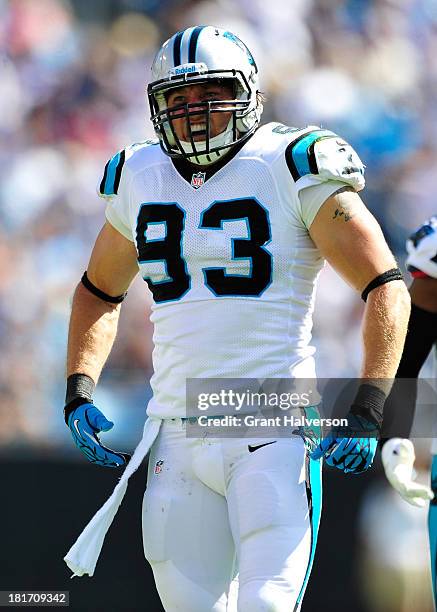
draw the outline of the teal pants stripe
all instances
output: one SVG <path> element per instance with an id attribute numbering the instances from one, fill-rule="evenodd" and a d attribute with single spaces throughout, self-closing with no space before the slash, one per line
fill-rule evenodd
<path id="1" fill-rule="evenodd" d="M 432 583 L 435 606 L 437 610 L 437 586 L 436 582 L 437 554 L 437 504 L 435 503 L 437 496 L 437 455 L 434 455 L 432 463 L 431 474 L 431 483 L 432 489 L 436 497 L 430 504 L 429 509 L 428 520 L 429 540 L 430 544 L 431 566 Z"/>
<path id="2" fill-rule="evenodd" d="M 316 460 L 308 459 L 308 473 L 311 504 L 311 546 L 309 560 L 303 584 L 296 602 L 295 611 L 298 610 L 302 602 L 309 579 L 314 560 L 320 523 L 322 508 L 322 460 Z"/>

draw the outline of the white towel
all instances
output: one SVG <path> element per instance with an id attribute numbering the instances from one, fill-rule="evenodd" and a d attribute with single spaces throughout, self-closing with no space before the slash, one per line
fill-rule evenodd
<path id="1" fill-rule="evenodd" d="M 159 432 L 161 419 L 149 418 L 145 422 L 143 436 L 118 483 L 115 487 L 113 492 L 106 502 L 98 511 L 84 529 L 64 558 L 64 560 L 70 569 L 74 572 L 72 577 L 87 574 L 92 577 L 102 547 L 105 536 L 124 497 L 130 476 L 135 472 L 150 449 Z"/>

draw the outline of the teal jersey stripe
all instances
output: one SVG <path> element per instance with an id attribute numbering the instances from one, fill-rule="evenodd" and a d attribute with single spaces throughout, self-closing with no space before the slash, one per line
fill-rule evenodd
<path id="1" fill-rule="evenodd" d="M 287 147 L 287 163 L 289 166 L 293 176 L 296 181 L 303 176 L 312 173 L 309 156 L 309 149 L 314 142 L 321 138 L 330 137 L 337 137 L 332 131 L 320 129 L 309 133 L 299 139 Z M 288 158 L 291 154 L 291 159 Z"/>
<path id="2" fill-rule="evenodd" d="M 322 508 L 322 460 L 314 460 L 310 458 L 308 463 L 309 479 L 311 494 L 312 509 L 311 516 L 311 549 L 306 573 L 296 604 L 295 611 L 302 601 L 308 583 L 314 560 L 320 523 Z"/>
<path id="3" fill-rule="evenodd" d="M 116 173 L 117 167 L 120 161 L 121 156 L 121 152 L 119 152 L 110 160 L 108 165 L 106 178 L 104 186 L 103 194 L 108 196 L 113 195 L 118 192 L 115 185 Z"/>

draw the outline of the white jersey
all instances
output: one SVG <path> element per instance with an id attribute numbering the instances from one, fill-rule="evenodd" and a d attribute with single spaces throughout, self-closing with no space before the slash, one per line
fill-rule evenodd
<path id="1" fill-rule="evenodd" d="M 149 415 L 165 418 L 185 417 L 185 385 L 188 378 L 256 378 L 315 377 L 314 349 L 310 344 L 316 279 L 323 264 L 322 256 L 309 236 L 308 229 L 323 202 L 347 182 L 359 190 L 363 185 L 363 166 L 353 149 L 332 132 L 315 127 L 298 129 L 272 123 L 260 128 L 228 162 L 215 171 L 193 172 L 185 178 L 154 141 L 136 144 L 118 154 L 108 162 L 100 189 L 101 195 L 109 199 L 106 215 L 109 222 L 136 246 L 140 272 L 153 294 L 152 319 L 154 326 L 153 376 L 151 380 L 153 396 L 148 408 Z"/>

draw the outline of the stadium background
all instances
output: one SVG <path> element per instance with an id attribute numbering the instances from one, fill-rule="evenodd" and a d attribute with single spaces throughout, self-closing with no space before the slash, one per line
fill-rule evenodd
<path id="1" fill-rule="evenodd" d="M 117 474 L 87 465 L 73 445 L 62 418 L 66 332 L 72 291 L 86 266 L 92 244 L 104 218 L 104 204 L 94 192 L 108 157 L 127 144 L 153 136 L 144 93 L 154 50 L 174 31 L 195 24 L 210 23 L 233 30 L 245 40 L 256 56 L 267 101 L 263 121 L 277 120 L 290 125 L 320 124 L 340 133 L 356 148 L 367 167 L 367 187 L 363 197 L 380 222 L 402 265 L 406 235 L 434 211 L 437 168 L 437 2 L 431 0 L 114 0 L 0 0 L 0 316 L 0 454 L 1 504 L 0 589 L 70 589 L 71 610 L 161 611 L 149 571 L 141 557 L 139 497 L 144 485 L 144 468 L 135 477 L 108 539 L 94 579 L 71 580 L 61 557 L 115 484 Z M 318 553 L 303 610 L 355 610 L 365 612 L 426 612 L 431 609 L 429 577 L 427 573 L 426 512 L 407 506 L 384 484 L 379 461 L 372 473 L 356 478 L 325 472 L 326 505 Z M 151 369 L 151 327 L 147 317 L 150 303 L 145 284 L 140 280 L 132 287 L 123 309 L 118 339 L 95 398 L 117 427 L 104 439 L 115 448 L 132 450 L 140 437 Z M 321 275 L 313 339 L 319 350 L 318 373 L 324 377 L 356 376 L 359 366 L 361 300 L 327 268 Z M 427 463 L 426 441 L 419 441 L 419 468 Z"/>

